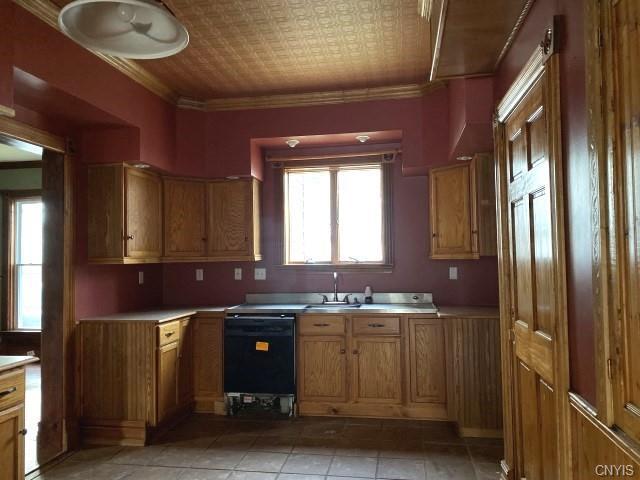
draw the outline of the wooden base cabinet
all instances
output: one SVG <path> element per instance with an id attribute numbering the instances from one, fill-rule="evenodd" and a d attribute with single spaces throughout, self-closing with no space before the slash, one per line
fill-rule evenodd
<path id="1" fill-rule="evenodd" d="M 402 378 L 401 355 L 401 338 L 367 336 L 353 338 L 352 342 L 353 348 L 353 359 L 352 363 L 353 379 L 353 401 L 360 403 L 402 404 Z"/>
<path id="2" fill-rule="evenodd" d="M 23 367 L 0 374 L 0 478 L 8 480 L 22 480 L 24 476 L 24 437 L 26 433 L 24 412 L 25 388 L 25 373 Z"/>
<path id="3" fill-rule="evenodd" d="M 85 444 L 144 445 L 155 432 L 192 410 L 194 401 L 193 390 L 193 362 L 194 352 L 191 328 L 196 319 L 185 318 L 160 324 L 152 321 L 84 321 L 80 325 L 81 399 L 81 431 Z"/>
<path id="4" fill-rule="evenodd" d="M 347 362 L 346 337 L 342 336 L 302 335 L 299 339 L 298 346 L 299 350 L 297 367 L 299 372 L 298 389 L 298 397 L 300 401 L 331 402 L 346 402 L 348 393 L 347 384 Z"/>
<path id="5" fill-rule="evenodd" d="M 225 408 L 223 398 L 223 348 L 224 342 L 223 335 L 224 315 L 202 314 L 195 318 L 193 332 L 193 346 L 195 354 L 193 367 L 195 411 L 203 413 L 214 413 L 225 414 Z"/>

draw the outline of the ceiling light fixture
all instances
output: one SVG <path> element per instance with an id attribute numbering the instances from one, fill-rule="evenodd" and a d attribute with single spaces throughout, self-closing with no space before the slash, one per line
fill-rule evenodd
<path id="1" fill-rule="evenodd" d="M 164 3 L 154 0 L 75 0 L 64 7 L 59 13 L 58 23 L 63 33 L 81 45 L 91 50 L 123 58 L 140 59 L 153 59 L 167 57 L 178 53 L 186 47 L 189 41 L 188 32 Z"/>
<path id="2" fill-rule="evenodd" d="M 364 143 L 368 141 L 370 138 L 370 136 L 366 135 L 359 135 L 355 137 L 360 143 Z"/>
<path id="3" fill-rule="evenodd" d="M 299 140 L 295 139 L 287 139 L 285 143 L 291 148 L 295 148 L 300 142 Z"/>

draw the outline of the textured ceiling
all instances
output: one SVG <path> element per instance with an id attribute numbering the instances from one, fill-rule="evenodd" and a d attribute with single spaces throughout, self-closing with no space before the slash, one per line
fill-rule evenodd
<path id="1" fill-rule="evenodd" d="M 166 59 L 139 61 L 141 65 L 182 96 L 203 100 L 217 98 L 351 89 L 426 82 L 430 64 L 429 26 L 419 15 L 416 0 L 167 0 L 167 4 L 190 32 L 190 44 L 182 53 Z M 69 0 L 55 0 L 61 7 Z"/>

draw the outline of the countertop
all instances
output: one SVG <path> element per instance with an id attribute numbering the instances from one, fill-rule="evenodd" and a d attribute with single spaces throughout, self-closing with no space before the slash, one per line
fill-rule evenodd
<path id="1" fill-rule="evenodd" d="M 320 307 L 307 309 L 305 304 L 263 304 L 251 306 L 265 313 L 276 311 L 281 313 L 314 314 L 312 313 L 323 314 L 331 313 L 340 314 L 398 314 L 435 315 L 429 308 L 421 308 L 417 306 L 400 304 L 364 304 L 357 308 L 350 307 L 338 308 L 326 308 Z M 131 312 L 83 318 L 81 321 L 126 322 L 147 322 L 164 323 L 188 316 L 206 313 L 243 312 L 239 306 L 230 307 L 222 306 L 206 306 L 204 307 L 159 309 L 155 310 Z M 476 307 L 472 306 L 456 307 L 443 306 L 438 308 L 437 316 L 444 318 L 464 317 L 469 318 L 499 318 L 499 312 L 498 307 Z"/>
<path id="2" fill-rule="evenodd" d="M 38 357 L 28 356 L 0 356 L 0 373 L 32 363 L 38 362 Z"/>

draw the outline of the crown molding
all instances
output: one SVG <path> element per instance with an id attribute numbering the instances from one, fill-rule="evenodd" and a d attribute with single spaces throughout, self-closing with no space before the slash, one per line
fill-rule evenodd
<path id="1" fill-rule="evenodd" d="M 133 61 L 112 56 L 88 50 L 99 58 L 107 63 L 125 75 L 160 97 L 173 104 L 177 102 L 178 96 L 174 91 L 155 76 Z M 56 30 L 60 31 L 58 23 L 58 16 L 60 8 L 49 0 L 13 0 L 14 3 L 25 9 Z"/>
<path id="2" fill-rule="evenodd" d="M 201 101 L 184 97 L 180 98 L 177 103 L 178 107 L 206 111 L 214 111 L 300 107 L 350 103 L 367 101 L 401 99 L 420 97 L 445 86 L 445 82 L 439 81 L 422 84 L 412 84 L 358 89 L 292 94 L 268 95 L 258 96 L 213 99 Z"/>

